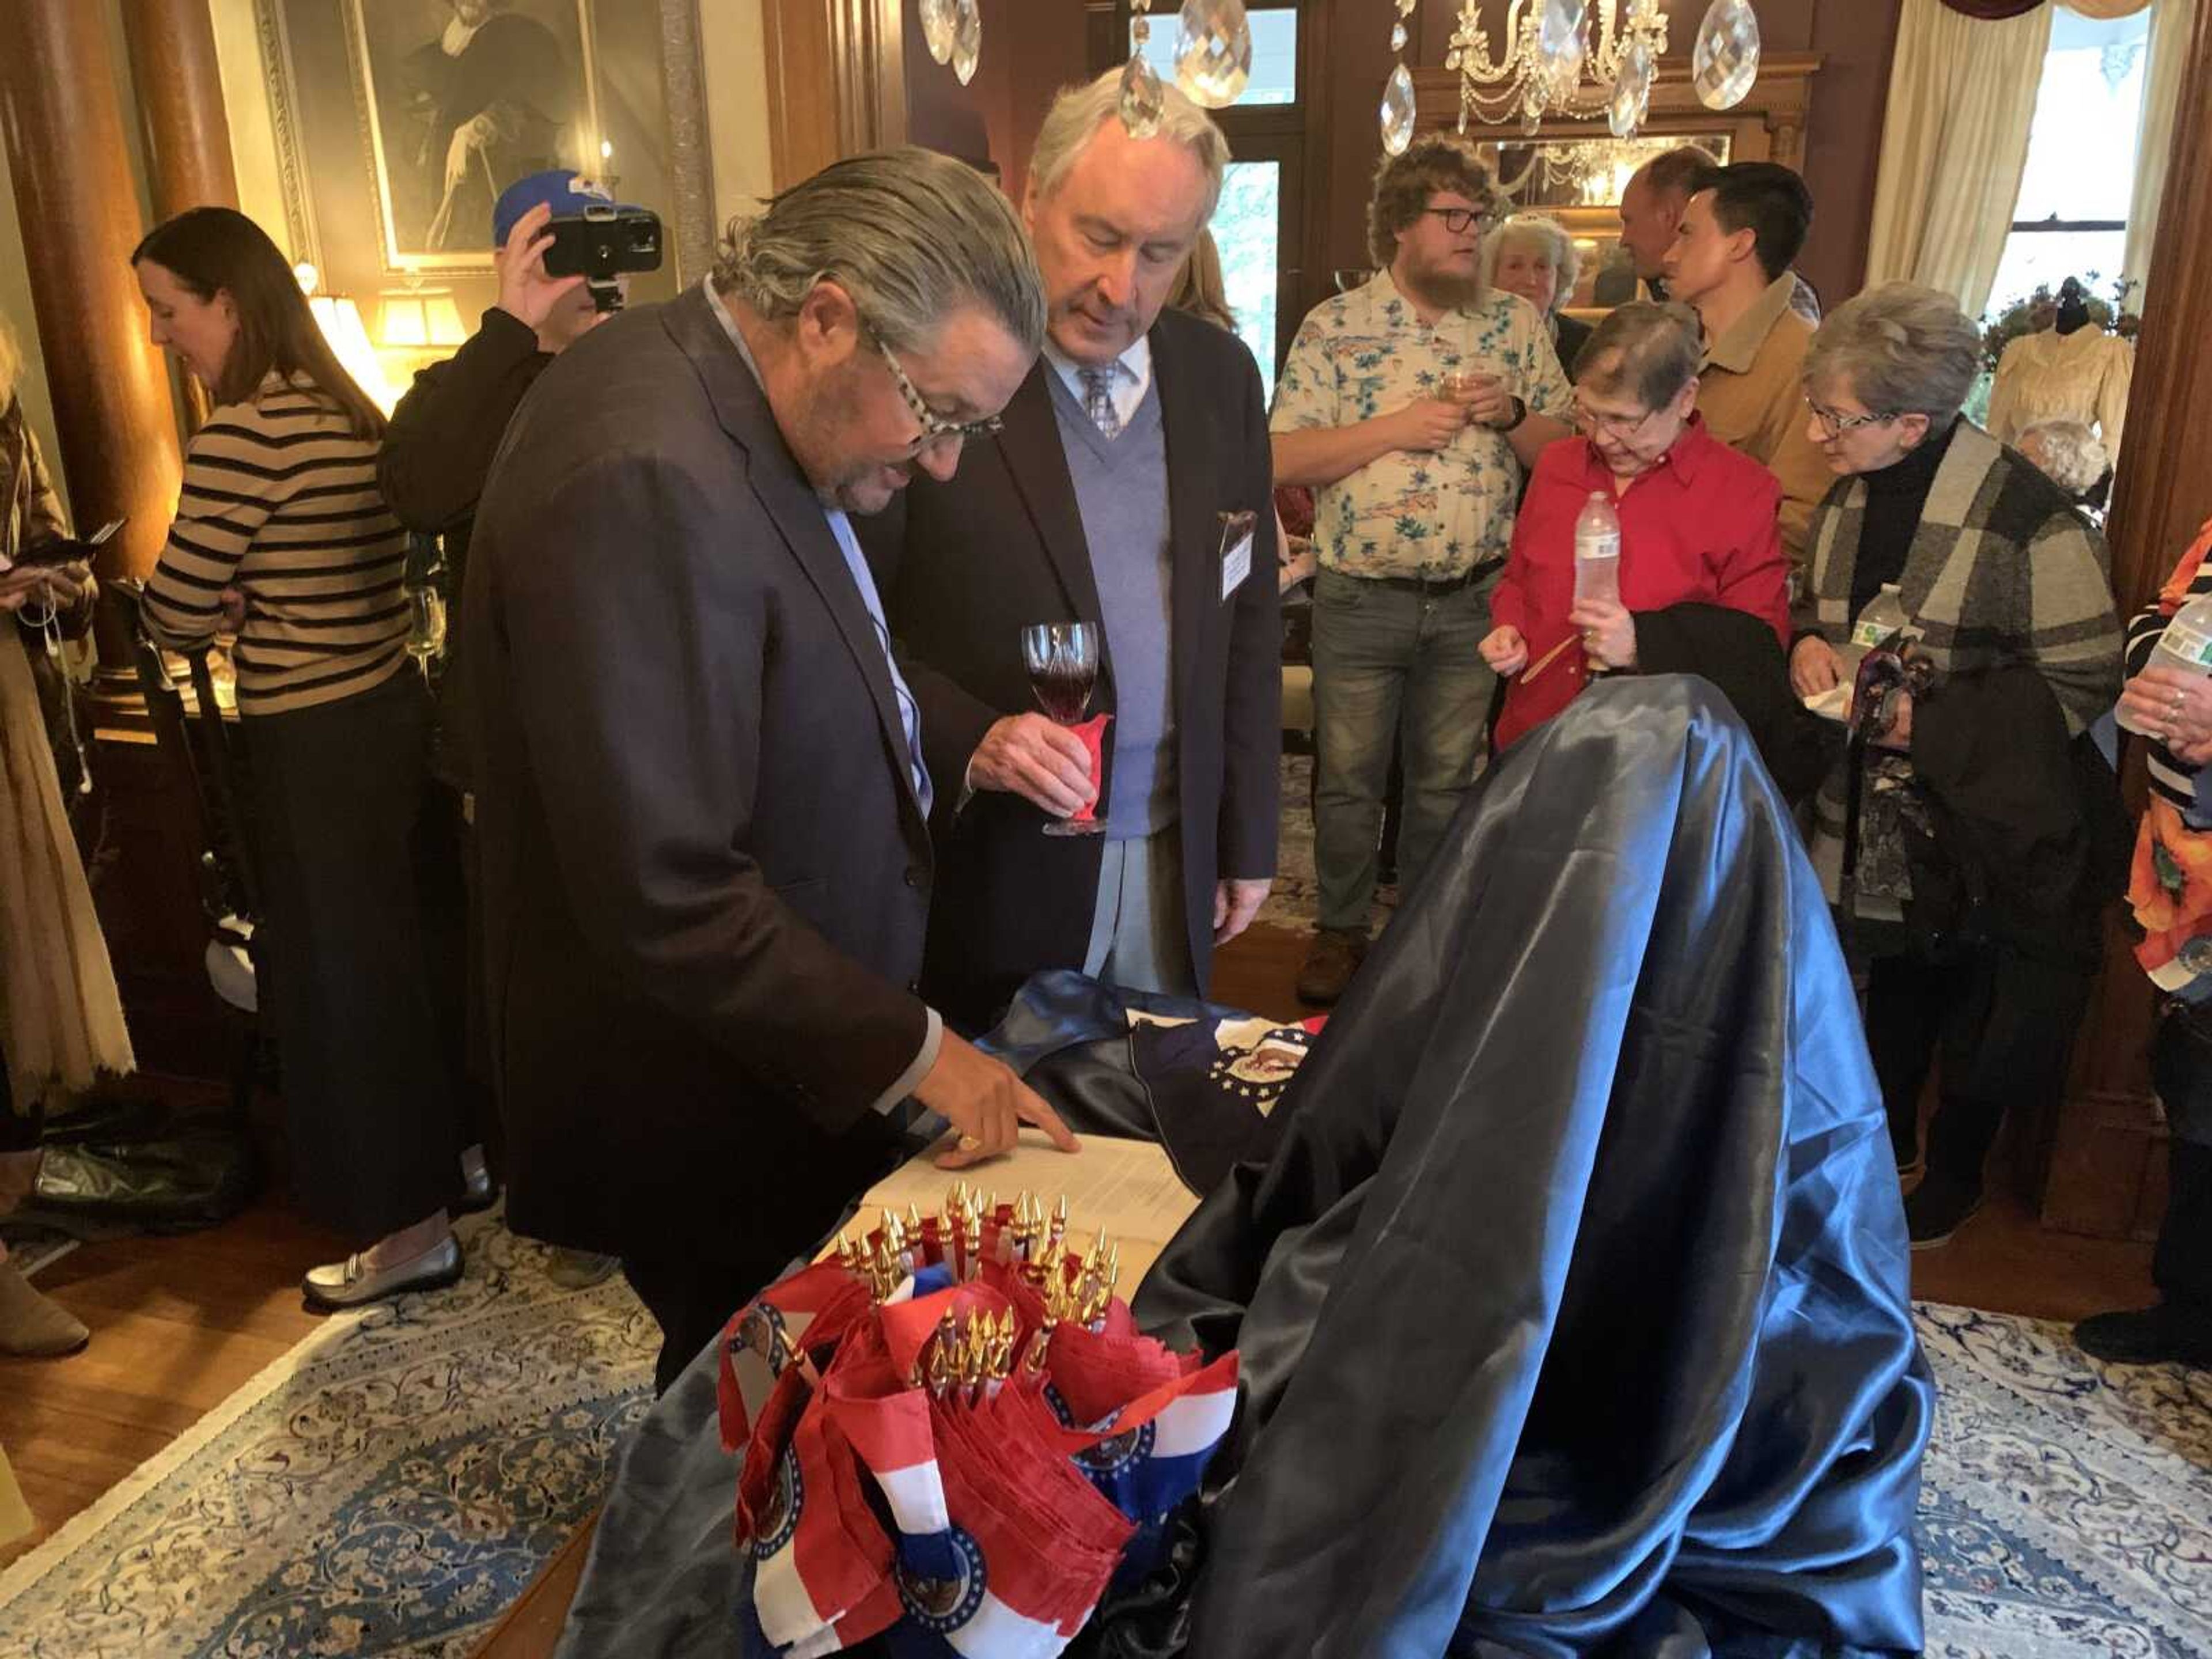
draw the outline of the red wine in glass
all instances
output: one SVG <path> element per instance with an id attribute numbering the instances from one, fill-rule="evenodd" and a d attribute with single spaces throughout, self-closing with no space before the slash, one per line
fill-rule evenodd
<path id="1" fill-rule="evenodd" d="M 1065 727 L 1081 723 L 1095 689 L 1100 649 L 1097 625 L 1088 621 L 1030 625 L 1020 630 L 1023 659 L 1034 695 L 1047 716 Z M 1048 821 L 1042 833 L 1057 837 L 1102 834 L 1104 827 L 1087 804 L 1072 818 Z"/>

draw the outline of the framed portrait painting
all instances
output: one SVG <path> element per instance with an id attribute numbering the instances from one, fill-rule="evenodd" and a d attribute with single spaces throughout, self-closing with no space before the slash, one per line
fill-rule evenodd
<path id="1" fill-rule="evenodd" d="M 685 222 L 697 201 L 710 200 L 700 100 L 696 0 L 255 0 L 292 245 L 321 270 L 326 286 L 359 293 L 432 278 L 459 290 L 490 286 L 492 206 L 507 186 L 534 172 L 568 167 L 662 215 L 676 259 L 637 286 L 641 298 L 673 293 L 684 256 L 699 246 L 699 228 Z"/>
<path id="2" fill-rule="evenodd" d="M 477 228 L 489 225 L 493 204 L 506 186 L 532 173 L 563 167 L 596 177 L 601 142 L 587 0 L 344 0 L 343 8 L 356 98 L 368 142 L 383 263 L 394 270 L 448 268 L 461 262 L 489 265 L 490 252 Z"/>

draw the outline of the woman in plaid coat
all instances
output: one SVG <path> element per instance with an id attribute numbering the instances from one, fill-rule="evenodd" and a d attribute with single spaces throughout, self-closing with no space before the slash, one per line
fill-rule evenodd
<path id="1" fill-rule="evenodd" d="M 2120 687 L 2123 642 L 2104 541 L 2054 483 L 1960 413 L 1979 368 L 1979 332 L 1948 295 L 1901 283 L 1872 290 L 1837 310 L 1815 337 L 1804 366 L 1811 434 L 1839 477 L 1810 527 L 1811 579 L 1790 654 L 1794 685 L 1809 697 L 1850 677 L 1845 648 L 1854 626 L 1886 586 L 1893 587 L 1934 676 L 1923 724 L 1932 728 L 1944 686 L 1954 687 L 1951 719 L 1970 706 L 1984 726 L 1945 750 L 2006 757 L 1976 781 L 1994 818 L 2030 823 L 2087 843 L 2094 816 L 2081 736 L 2111 708 Z M 1939 1245 L 1980 1205 L 1983 1163 L 2008 1107 L 2054 1105 L 2100 952 L 2094 924 L 2081 924 L 2091 868 L 2039 926 L 1965 927 L 1936 939 L 1925 926 L 1904 927 L 1914 884 L 1905 851 L 1941 834 L 1928 754 L 1915 755 L 1912 699 L 1905 697 L 1863 782 L 1856 924 L 1879 945 L 1866 987 L 1867 1037 L 1885 1093 L 1900 1174 L 1917 1165 L 1917 1103 L 1934 1057 L 1942 1052 L 1942 1100 L 1929 1129 L 1926 1174 L 1905 1204 L 1915 1248 Z M 1844 819 L 1845 775 L 1839 766 L 1820 793 L 1814 852 L 1833 894 Z M 1975 897 L 2006 884 L 2019 868 L 1992 858 Z M 1989 795 L 1991 770 L 2010 801 Z"/>

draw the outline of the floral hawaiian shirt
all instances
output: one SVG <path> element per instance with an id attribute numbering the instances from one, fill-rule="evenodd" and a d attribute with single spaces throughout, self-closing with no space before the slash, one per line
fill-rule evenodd
<path id="1" fill-rule="evenodd" d="M 1573 418 L 1569 386 L 1538 313 L 1522 299 L 1495 291 L 1444 316 L 1434 328 L 1424 324 L 1384 270 L 1367 284 L 1316 307 L 1299 329 L 1279 382 L 1270 426 L 1276 432 L 1340 428 L 1395 411 L 1417 398 L 1442 396 L 1443 375 L 1458 367 L 1495 366 L 1533 411 L 1568 422 Z M 1470 427 L 1445 450 L 1427 453 L 1394 452 L 1316 493 L 1316 538 L 1322 566 L 1354 577 L 1450 578 L 1507 555 L 1523 471 L 1504 434 Z"/>

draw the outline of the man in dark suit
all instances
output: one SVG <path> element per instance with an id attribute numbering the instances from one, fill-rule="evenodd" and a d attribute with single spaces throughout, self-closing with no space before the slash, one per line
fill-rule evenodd
<path id="1" fill-rule="evenodd" d="M 949 477 L 963 441 L 988 427 L 1029 369 L 1043 328 L 1034 266 L 1004 199 L 960 163 L 904 149 L 837 163 L 738 226 L 708 283 L 599 328 L 550 367 L 514 420 L 479 510 L 465 607 L 475 739 L 489 1045 L 507 1139 L 510 1216 L 517 1229 L 560 1243 L 614 1253 L 664 1329 L 663 1388 L 753 1291 L 823 1234 L 898 1151 L 894 1110 L 909 1096 L 945 1115 L 963 1136 L 954 1165 L 1006 1149 L 1022 1120 L 1073 1147 L 1064 1126 L 1002 1066 L 959 1040 L 917 994 L 933 863 L 916 719 L 846 514 L 881 510 L 915 469 Z"/>
<path id="2" fill-rule="evenodd" d="M 1218 195 L 1228 146 L 1206 115 L 1171 88 L 1157 135 L 1133 139 L 1117 117 L 1117 73 L 1061 94 L 1040 131 L 1024 208 L 1048 300 L 1046 353 L 1010 403 L 1002 434 L 970 450 L 955 483 L 917 484 L 904 510 L 874 526 L 893 630 L 909 655 L 932 770 L 944 778 L 936 821 L 943 865 L 930 927 L 925 986 L 955 1020 L 986 1025 L 1032 971 L 1071 967 L 1122 987 L 1195 995 L 1208 983 L 1212 950 L 1249 926 L 1274 874 L 1279 790 L 1280 647 L 1269 447 L 1261 386 L 1250 353 L 1233 335 L 1163 305 Z M 1035 711 L 1018 638 L 1024 625 L 1081 619 L 1101 623 L 1103 657 L 1091 711 L 1112 714 L 1097 788 L 1083 743 Z M 1059 839 L 1043 830 L 1091 802 L 1104 834 Z"/>

